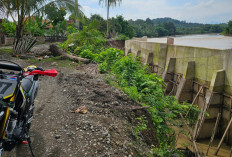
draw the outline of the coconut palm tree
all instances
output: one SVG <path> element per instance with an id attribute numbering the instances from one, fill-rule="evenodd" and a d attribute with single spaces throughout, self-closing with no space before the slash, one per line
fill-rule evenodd
<path id="1" fill-rule="evenodd" d="M 75 23 L 77 28 L 79 29 L 80 27 L 80 22 L 84 22 L 85 21 L 84 12 L 83 14 L 82 9 L 78 2 L 78 0 L 75 0 L 75 7 L 74 5 L 75 10 L 73 16 L 74 14 L 75 19 Z"/>
<path id="2" fill-rule="evenodd" d="M 107 37 L 109 34 L 109 8 L 112 7 L 117 6 L 117 4 L 119 4 L 123 1 L 121 0 L 99 0 L 99 4 L 105 3 L 105 4 L 107 8 Z"/>
<path id="3" fill-rule="evenodd" d="M 59 6 L 65 7 L 66 8 L 70 11 L 74 11 L 74 1 L 72 0 L 0 0 L 0 14 L 5 14 L 7 17 L 10 16 L 16 24 L 16 32 L 14 46 L 15 48 L 23 36 L 24 35 L 24 31 L 26 24 L 29 19 L 30 18 L 25 18 L 28 17 L 33 16 L 40 13 L 44 12 L 46 5 L 53 3 Z"/>

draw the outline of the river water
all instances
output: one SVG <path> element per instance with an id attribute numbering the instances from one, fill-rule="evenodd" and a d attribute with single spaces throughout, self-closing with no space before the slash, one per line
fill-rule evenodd
<path id="1" fill-rule="evenodd" d="M 174 45 L 179 45 L 196 47 L 200 47 L 216 49 L 221 49 L 223 50 L 228 49 L 232 49 L 232 37 L 225 36 L 217 34 L 206 34 L 202 35 L 194 35 L 178 36 L 171 37 L 174 38 Z M 167 37 L 163 37 L 161 38 L 148 38 L 149 43 L 150 42 L 165 43 L 167 42 Z"/>

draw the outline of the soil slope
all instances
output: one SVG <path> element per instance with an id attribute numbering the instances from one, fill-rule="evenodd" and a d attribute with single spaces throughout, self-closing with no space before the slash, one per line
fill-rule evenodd
<path id="1" fill-rule="evenodd" d="M 149 116 L 145 110 L 132 110 L 140 105 L 130 99 L 120 90 L 107 84 L 104 79 L 104 75 L 98 74 L 97 64 L 92 64 L 84 65 L 73 68 L 68 68 L 60 67 L 53 63 L 40 61 L 37 65 L 47 69 L 56 68 L 60 74 L 56 78 L 46 77 L 40 77 L 40 88 L 35 103 L 36 108 L 34 114 L 34 119 L 32 122 L 32 127 L 30 133 L 32 140 L 32 145 L 36 156 L 41 157 L 66 157 L 71 156 L 75 157 L 104 156 L 113 156 L 117 157 L 132 156 L 145 156 L 149 149 L 149 145 L 156 143 L 155 134 L 153 128 L 148 131 L 144 131 L 138 142 L 133 135 L 133 128 L 136 123 L 136 117 L 143 115 L 147 115 L 149 121 Z M 31 156 L 27 145 L 20 145 L 10 152 L 5 152 L 5 156 L 10 157 L 20 157 Z M 81 106 L 85 106 L 88 110 L 87 114 L 73 113 L 72 111 Z M 15 60 L 24 66 L 31 64 L 20 60 Z"/>

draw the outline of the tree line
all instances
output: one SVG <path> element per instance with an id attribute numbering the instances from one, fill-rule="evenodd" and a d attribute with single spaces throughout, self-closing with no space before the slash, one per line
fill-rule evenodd
<path id="1" fill-rule="evenodd" d="M 128 21 L 134 28 L 136 32 L 136 36 L 139 37 L 145 36 L 152 37 L 170 36 L 174 35 L 178 35 L 197 34 L 218 33 L 222 33 L 226 28 L 228 24 L 208 24 L 192 23 L 188 23 L 185 21 L 181 21 L 169 18 L 159 18 L 151 20 L 152 19 L 147 18 L 146 20 L 139 19 L 135 20 L 130 20 Z"/>

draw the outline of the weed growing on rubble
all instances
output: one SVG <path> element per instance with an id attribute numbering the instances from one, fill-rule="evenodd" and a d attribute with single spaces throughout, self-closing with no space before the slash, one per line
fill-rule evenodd
<path id="1" fill-rule="evenodd" d="M 132 129 L 133 134 L 138 141 L 139 139 L 139 135 L 141 135 L 142 131 L 146 130 L 147 129 L 147 125 L 148 121 L 147 121 L 145 116 L 142 116 L 135 119 L 138 121 L 138 124 L 134 126 L 133 131 Z"/>
<path id="2" fill-rule="evenodd" d="M 170 125 L 179 126 L 183 125 L 183 122 L 179 120 L 180 113 L 184 115 L 188 112 L 189 113 L 185 120 L 190 124 L 194 124 L 196 121 L 198 113 L 198 110 L 196 106 L 193 106 L 187 103 L 179 104 L 175 97 L 171 96 L 165 96 L 163 90 L 164 85 L 163 81 L 159 76 L 155 74 L 149 73 L 146 66 L 141 65 L 139 61 L 131 55 L 124 57 L 120 56 L 111 58 L 106 55 L 112 56 L 111 52 L 113 50 L 111 47 L 111 51 L 104 52 L 104 57 L 101 58 L 100 70 L 104 63 L 104 72 L 109 71 L 116 77 L 116 82 L 119 87 L 131 98 L 145 106 L 150 106 L 150 109 L 148 109 L 152 117 L 153 125 L 156 129 L 157 135 L 159 142 L 159 147 L 154 147 L 152 150 L 154 154 L 161 156 L 170 156 L 178 151 L 175 150 L 176 144 L 176 137 L 174 129 L 170 127 Z M 135 130 L 135 134 L 139 132 L 139 130 L 144 129 L 144 125 L 142 126 L 138 125 Z"/>
<path id="3" fill-rule="evenodd" d="M 164 93 L 163 88 L 165 85 L 161 77 L 155 74 L 149 72 L 148 67 L 141 65 L 138 59 L 133 57 L 131 54 L 127 56 L 123 56 L 123 52 L 117 49 L 110 48 L 100 53 L 92 55 L 88 50 L 88 54 L 89 57 L 99 63 L 100 73 L 109 73 L 113 75 L 115 79 L 113 84 L 122 89 L 128 96 L 142 105 L 151 107 L 148 110 L 152 117 L 153 123 L 157 133 L 157 137 L 159 142 L 159 146 L 153 147 L 152 150 L 153 154 L 161 156 L 170 156 L 173 154 L 177 153 L 176 146 L 176 137 L 174 129 L 169 125 L 176 126 L 180 126 L 184 124 L 180 120 L 179 114 L 185 115 L 188 111 L 189 115 L 197 115 L 198 111 L 196 107 L 186 103 L 180 105 L 174 96 L 165 96 Z M 138 137 L 141 131 L 146 128 L 143 118 L 139 120 L 144 123 L 142 123 L 134 127 L 134 135 Z M 196 118 L 189 118 L 187 115 L 186 120 L 189 123 L 195 123 Z"/>

